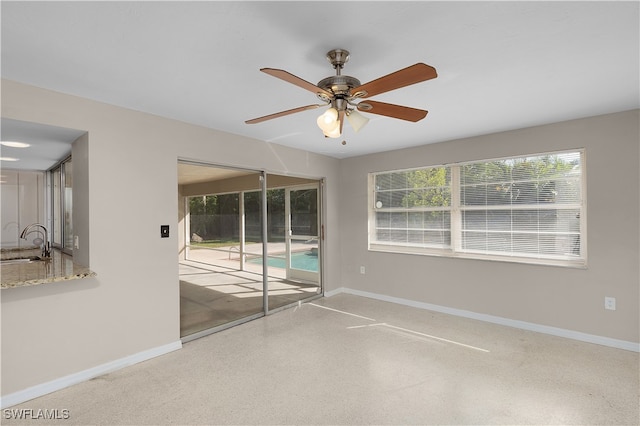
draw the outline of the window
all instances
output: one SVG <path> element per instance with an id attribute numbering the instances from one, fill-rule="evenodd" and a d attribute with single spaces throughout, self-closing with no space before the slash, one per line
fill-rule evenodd
<path id="1" fill-rule="evenodd" d="M 63 251 L 70 254 L 73 249 L 72 204 L 72 190 L 73 186 L 72 175 L 72 162 L 70 157 L 49 171 L 49 180 L 51 191 L 51 240 L 52 246 L 59 248 Z"/>
<path id="2" fill-rule="evenodd" d="M 377 243 L 409 247 L 450 248 L 451 243 L 451 170 L 448 166 L 424 169 L 377 174 L 374 176 L 375 194 L 375 229 L 374 236 Z"/>
<path id="3" fill-rule="evenodd" d="M 583 151 L 573 151 L 398 171 L 374 173 L 370 175 L 370 249 L 374 250 L 528 262 L 577 266 L 585 264 L 586 255 L 584 233 L 586 220 L 584 212 Z"/>

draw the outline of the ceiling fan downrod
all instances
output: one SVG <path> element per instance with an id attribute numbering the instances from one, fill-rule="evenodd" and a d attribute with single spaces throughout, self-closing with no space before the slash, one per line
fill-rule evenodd
<path id="1" fill-rule="evenodd" d="M 348 62 L 350 55 L 349 51 L 342 49 L 334 49 L 330 51 L 326 54 L 327 60 L 331 63 L 334 69 L 336 69 L 336 75 L 341 75 L 341 69 L 343 68 L 344 64 Z"/>

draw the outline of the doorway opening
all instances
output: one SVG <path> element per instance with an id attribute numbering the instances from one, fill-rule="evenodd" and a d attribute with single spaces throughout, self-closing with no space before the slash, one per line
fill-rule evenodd
<path id="1" fill-rule="evenodd" d="M 181 333 L 182 340 L 187 341 L 215 332 L 322 295 L 322 256 L 321 231 L 322 180 L 269 174 L 259 171 L 224 167 L 180 160 L 178 164 L 179 186 L 179 246 Z"/>

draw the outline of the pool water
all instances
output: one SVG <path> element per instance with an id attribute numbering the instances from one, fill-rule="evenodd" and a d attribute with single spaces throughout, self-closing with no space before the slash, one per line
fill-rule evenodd
<path id="1" fill-rule="evenodd" d="M 304 252 L 291 253 L 291 260 L 292 268 L 295 269 L 305 270 L 313 272 L 318 272 L 318 258 L 317 254 L 310 251 Z M 268 257 L 267 262 L 268 266 L 278 268 L 285 269 L 286 267 L 285 257 Z M 262 257 L 256 257 L 248 260 L 249 263 L 256 264 L 262 264 Z"/>

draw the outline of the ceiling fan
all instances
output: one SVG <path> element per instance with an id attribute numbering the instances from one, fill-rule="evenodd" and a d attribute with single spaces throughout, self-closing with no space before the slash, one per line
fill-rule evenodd
<path id="1" fill-rule="evenodd" d="M 438 77 L 435 68 L 423 63 L 417 63 L 408 67 L 363 84 L 356 78 L 340 74 L 350 56 L 349 51 L 342 49 L 333 49 L 326 54 L 327 59 L 336 71 L 336 75 L 325 78 L 315 85 L 300 78 L 286 71 L 272 68 L 262 68 L 260 71 L 315 93 L 324 104 L 313 104 L 279 112 L 245 121 L 249 125 L 304 111 L 330 105 L 331 107 L 317 119 L 317 123 L 326 137 L 336 138 L 341 136 L 345 116 L 357 133 L 360 129 L 370 120 L 357 112 L 361 111 L 414 122 L 422 120 L 429 111 L 371 100 L 355 102 L 356 100 L 365 99 L 386 92 Z"/>

